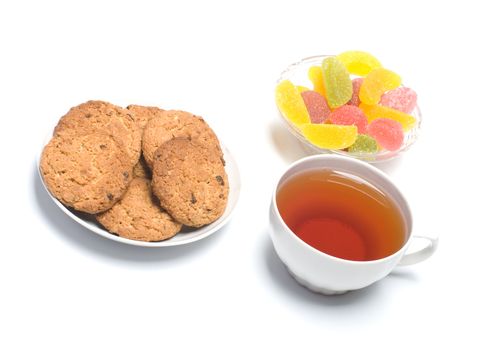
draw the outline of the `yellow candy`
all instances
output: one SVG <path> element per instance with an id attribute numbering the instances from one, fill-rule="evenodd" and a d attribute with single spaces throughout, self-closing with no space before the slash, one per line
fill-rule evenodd
<path id="1" fill-rule="evenodd" d="M 392 90 L 400 86 L 401 82 L 401 77 L 395 73 L 389 70 L 382 68 L 376 68 L 369 73 L 364 79 L 359 92 L 359 97 L 362 102 L 368 104 L 372 105 L 377 104 L 380 100 L 382 95 L 387 91 Z"/>
<path id="2" fill-rule="evenodd" d="M 379 105 L 369 105 L 362 103 L 358 106 L 366 115 L 369 123 L 374 120 L 380 118 L 388 118 L 397 121 L 401 123 L 404 131 L 408 131 L 414 127 L 417 123 L 417 119 L 410 115 L 392 108 L 387 107 Z"/>
<path id="3" fill-rule="evenodd" d="M 324 82 L 322 68 L 319 66 L 312 66 L 309 68 L 308 75 L 309 78 L 313 84 L 314 90 L 315 91 L 319 93 L 323 96 L 325 97 L 326 96 L 326 92 Z"/>
<path id="4" fill-rule="evenodd" d="M 281 113 L 289 120 L 297 126 L 303 123 L 310 123 L 310 118 L 307 109 L 299 91 L 297 87 L 288 80 L 284 80 L 277 85 L 275 93 L 276 103 Z"/>
<path id="5" fill-rule="evenodd" d="M 364 76 L 368 74 L 371 70 L 382 67 L 381 62 L 372 55 L 366 52 L 360 51 L 347 51 L 337 55 L 337 59 L 343 63 L 346 67 L 348 71 L 352 74 L 360 76 Z"/>
<path id="6" fill-rule="evenodd" d="M 308 91 L 309 89 L 307 87 L 298 85 L 299 86 L 296 86 L 299 93 L 301 93 L 305 91 Z"/>
<path id="7" fill-rule="evenodd" d="M 346 148 L 352 145 L 356 140 L 358 134 L 356 125 L 345 125 L 323 124 L 315 124 L 307 123 L 301 125 L 300 128 L 302 133 L 307 140 L 313 144 L 321 148 L 336 150 Z"/>

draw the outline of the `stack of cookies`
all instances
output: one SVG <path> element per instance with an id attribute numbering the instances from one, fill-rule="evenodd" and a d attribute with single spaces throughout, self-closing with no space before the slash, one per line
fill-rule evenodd
<path id="1" fill-rule="evenodd" d="M 60 120 L 54 131 L 53 137 L 43 150 L 40 166 L 44 181 L 51 194 L 65 205 L 86 213 L 94 214 L 97 221 L 112 233 L 130 239 L 145 241 L 159 241 L 173 237 L 183 226 L 200 227 L 213 222 L 224 213 L 228 201 L 229 185 L 224 166 L 223 154 L 216 135 L 203 119 L 187 112 L 132 105 L 125 109 L 103 101 L 89 101 L 70 109 Z"/>

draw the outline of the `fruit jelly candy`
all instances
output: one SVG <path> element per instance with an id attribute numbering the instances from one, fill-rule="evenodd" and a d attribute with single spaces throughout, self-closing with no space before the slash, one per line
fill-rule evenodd
<path id="1" fill-rule="evenodd" d="M 281 113 L 289 120 L 296 125 L 299 125 L 303 123 L 310 123 L 310 118 L 307 109 L 301 96 L 296 86 L 288 80 L 284 80 L 277 85 L 275 95 L 277 105 Z"/>
<path id="2" fill-rule="evenodd" d="M 335 108 L 344 105 L 351 99 L 353 90 L 352 89 L 352 84 L 349 73 L 344 65 L 334 56 L 331 56 L 323 59 L 322 63 L 323 77 L 327 100 L 330 107 Z"/>
<path id="3" fill-rule="evenodd" d="M 407 87 L 399 87 L 395 89 L 387 92 L 381 97 L 380 104 L 400 111 L 406 113 L 411 113 L 414 109 L 417 103 L 417 95 L 415 91 Z"/>
<path id="4" fill-rule="evenodd" d="M 363 78 L 356 78 L 352 80 L 353 93 L 351 99 L 346 103 L 349 105 L 359 106 L 360 102 L 359 94 L 360 88 L 362 84 L 363 80 Z"/>
<path id="5" fill-rule="evenodd" d="M 410 115 L 394 109 L 387 107 L 379 105 L 369 105 L 362 103 L 358 107 L 363 110 L 367 118 L 369 123 L 376 119 L 381 118 L 386 118 L 394 120 L 401 123 L 404 131 L 408 131 L 414 127 L 417 123 L 417 119 Z"/>
<path id="6" fill-rule="evenodd" d="M 330 117 L 331 111 L 328 105 L 326 99 L 322 95 L 317 92 L 312 90 L 308 90 L 301 93 L 303 99 L 309 114 L 312 123 L 321 123 Z"/>
<path id="7" fill-rule="evenodd" d="M 347 51 L 337 55 L 337 59 L 341 61 L 346 67 L 348 71 L 352 74 L 360 76 L 366 76 L 371 70 L 382 67 L 382 66 L 378 59 L 372 55 L 366 52 L 360 51 Z"/>
<path id="8" fill-rule="evenodd" d="M 357 137 L 357 127 L 352 125 L 342 126 L 344 125 L 322 124 L 314 124 L 308 123 L 301 125 L 300 129 L 304 137 L 311 143 L 321 148 L 328 149 L 334 149 L 334 150 L 347 148 L 353 144 Z"/>
<path id="9" fill-rule="evenodd" d="M 352 145 L 348 148 L 348 152 L 355 153 L 376 153 L 378 150 L 378 145 L 375 139 L 370 136 L 366 135 L 358 135 L 357 139 L 356 140 L 353 145 Z"/>
<path id="10" fill-rule="evenodd" d="M 363 111 L 358 107 L 350 105 L 345 105 L 336 109 L 332 112 L 330 117 L 327 122 L 337 125 L 356 125 L 358 129 L 358 133 L 362 134 L 366 133 L 368 121 Z"/>
<path id="11" fill-rule="evenodd" d="M 386 118 L 380 118 L 372 121 L 368 126 L 367 130 L 368 134 L 374 138 L 382 148 L 392 151 L 398 150 L 402 145 L 404 138 L 404 134 L 402 129 L 402 125 L 398 122 L 394 120 Z"/>
<path id="12" fill-rule="evenodd" d="M 313 90 L 319 93 L 323 96 L 326 96 L 326 92 L 324 84 L 323 76 L 323 72 L 320 66 L 311 66 L 308 71 L 308 76 L 312 83 L 313 83 Z"/>
<path id="13" fill-rule="evenodd" d="M 377 104 L 380 100 L 382 95 L 387 91 L 392 90 L 400 86 L 401 82 L 400 76 L 393 72 L 389 70 L 382 68 L 377 68 L 373 70 L 365 77 L 360 89 L 359 95 L 361 102 L 372 105 Z"/>

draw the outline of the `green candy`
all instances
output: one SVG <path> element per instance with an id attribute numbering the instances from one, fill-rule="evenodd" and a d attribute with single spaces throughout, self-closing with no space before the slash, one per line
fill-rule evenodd
<path id="1" fill-rule="evenodd" d="M 351 99 L 353 91 L 352 84 L 349 73 L 344 64 L 339 61 L 336 57 L 332 56 L 324 59 L 322 62 L 323 80 L 326 92 L 326 97 L 330 107 L 335 108 L 344 105 Z"/>
<path id="2" fill-rule="evenodd" d="M 359 134 L 354 144 L 351 145 L 348 149 L 349 152 L 354 153 L 376 153 L 378 150 L 378 145 L 375 139 L 367 135 Z"/>

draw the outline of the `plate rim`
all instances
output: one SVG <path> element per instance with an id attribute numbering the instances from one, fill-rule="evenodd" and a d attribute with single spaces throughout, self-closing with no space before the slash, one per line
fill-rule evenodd
<path id="1" fill-rule="evenodd" d="M 227 205 L 226 209 L 222 216 L 215 221 L 203 227 L 214 225 L 212 228 L 207 228 L 206 232 L 181 240 L 174 240 L 175 235 L 169 239 L 153 242 L 134 240 L 118 236 L 111 233 L 102 227 L 95 227 L 79 216 L 53 196 L 47 188 L 40 170 L 40 164 L 41 156 L 45 147 L 53 136 L 51 133 L 44 139 L 41 151 L 37 152 L 36 161 L 37 171 L 44 190 L 61 211 L 77 223 L 93 233 L 105 238 L 121 243 L 133 246 L 138 246 L 151 248 L 168 247 L 183 245 L 195 242 L 203 239 L 222 229 L 231 219 L 235 211 L 240 196 L 241 184 L 241 178 L 239 168 L 235 159 L 227 147 L 219 140 L 224 156 L 225 161 L 231 170 L 230 174 L 227 172 L 230 188 Z M 232 204 L 230 211 L 226 214 L 230 204 Z"/>

